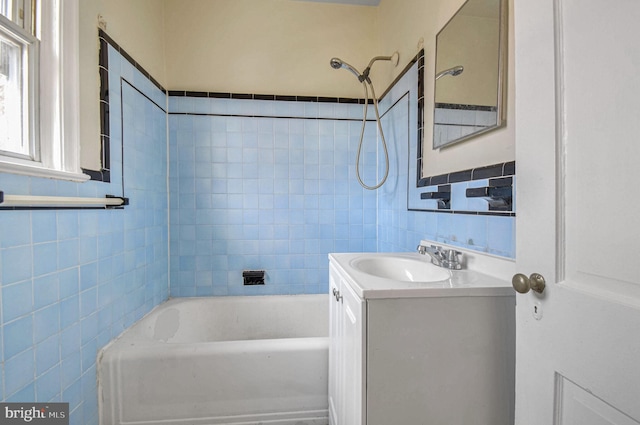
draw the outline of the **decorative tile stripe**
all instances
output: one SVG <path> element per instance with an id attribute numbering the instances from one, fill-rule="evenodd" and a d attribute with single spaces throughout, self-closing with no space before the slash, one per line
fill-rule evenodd
<path id="1" fill-rule="evenodd" d="M 469 211 L 455 210 L 433 209 L 420 209 L 418 210 L 409 210 L 411 211 L 434 212 L 447 214 L 458 215 L 486 216 L 514 217 L 516 216 L 516 212 L 505 212 L 483 211 Z"/>
<path id="2" fill-rule="evenodd" d="M 100 170 L 93 170 L 82 168 L 82 170 L 85 174 L 89 175 L 91 180 L 105 182 L 111 182 L 110 147 L 110 140 L 109 89 L 109 72 L 108 49 L 107 40 L 101 36 L 99 38 L 99 65 L 100 87 L 100 93 L 99 108 L 100 112 L 101 166 Z M 106 35 L 101 29 L 98 33 Z"/>
<path id="3" fill-rule="evenodd" d="M 443 184 L 477 180 L 489 178 L 515 175 L 515 161 L 495 164 L 488 166 L 471 169 L 423 178 L 419 179 L 418 183 L 418 187 L 422 187 Z"/>
<path id="4" fill-rule="evenodd" d="M 474 105 L 461 104 L 440 103 L 435 103 L 435 109 L 449 109 L 464 110 L 487 111 L 496 112 L 498 107 L 494 106 Z"/>
<path id="5" fill-rule="evenodd" d="M 424 109 L 425 101 L 424 66 L 425 66 L 424 51 L 422 48 L 418 54 L 418 96 L 417 119 L 417 170 L 416 181 L 420 181 L 423 162 L 424 130 Z"/>
<path id="6" fill-rule="evenodd" d="M 333 97 L 311 96 L 284 95 L 264 94 L 231 93 L 227 92 L 212 92 L 196 91 L 170 90 L 168 93 L 169 96 L 184 97 L 197 97 L 201 98 L 205 97 L 212 98 L 230 99 L 257 100 L 305 102 L 332 103 L 360 104 L 364 104 L 364 99 L 358 98 L 343 98 Z M 373 99 L 369 99 L 369 104 L 373 103 Z"/>

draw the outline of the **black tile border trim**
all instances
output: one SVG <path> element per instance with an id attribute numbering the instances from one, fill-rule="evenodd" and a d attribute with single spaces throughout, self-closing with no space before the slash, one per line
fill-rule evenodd
<path id="1" fill-rule="evenodd" d="M 192 116 L 205 116 L 226 117 L 249 118 L 285 119 L 317 120 L 324 121 L 322 120 L 333 121 L 349 121 L 362 122 L 362 118 L 342 118 L 320 117 L 289 116 L 281 115 L 282 116 L 274 115 L 244 114 L 235 114 L 213 113 L 180 112 L 168 112 L 169 115 L 174 115 L 181 116 L 179 115 Z M 367 119 L 366 122 L 375 122 L 375 119 Z"/>
<path id="2" fill-rule="evenodd" d="M 409 209 L 409 211 L 425 212 L 440 213 L 460 215 L 467 215 L 486 216 L 513 217 L 517 216 L 515 212 L 510 212 L 488 211 L 470 211 L 454 210 L 432 209 L 417 209 Z"/>
<path id="3" fill-rule="evenodd" d="M 261 94 L 218 92 L 189 91 L 185 90 L 168 90 L 167 95 L 175 97 L 188 97 L 229 99 L 252 100 L 282 101 L 297 102 L 331 103 L 354 104 L 364 104 L 364 99 L 358 98 L 347 98 L 316 96 L 290 95 Z M 369 98 L 369 104 L 373 104 L 373 100 Z"/>
<path id="4" fill-rule="evenodd" d="M 434 109 L 442 109 L 465 110 L 485 111 L 492 112 L 497 112 L 497 107 L 493 106 L 473 105 L 462 104 L 440 103 L 435 103 Z"/>
<path id="5" fill-rule="evenodd" d="M 110 170 L 107 170 L 103 169 L 99 171 L 82 168 L 82 172 L 90 176 L 90 180 L 103 182 L 108 183 L 110 182 Z"/>
<path id="6" fill-rule="evenodd" d="M 425 83 L 424 70 L 425 66 L 424 49 L 421 49 L 418 54 L 418 87 L 417 126 L 417 159 L 416 178 L 417 186 L 420 186 L 421 174 L 423 162 L 424 130 L 424 120 L 425 98 Z M 409 158 L 410 162 L 413 159 Z"/>
<path id="7" fill-rule="evenodd" d="M 101 153 L 100 154 L 100 170 L 93 170 L 82 168 L 83 173 L 89 175 L 90 180 L 103 182 L 107 183 L 111 181 L 110 166 L 110 123 L 109 96 L 110 92 L 109 81 L 108 42 L 106 33 L 99 28 L 99 41 L 98 66 L 100 86 L 99 88 L 100 138 Z"/>
<path id="8" fill-rule="evenodd" d="M 431 186 L 448 183 L 454 183 L 484 179 L 498 177 L 505 177 L 515 175 L 515 161 L 510 161 L 512 162 L 501 163 L 465 170 L 439 175 L 423 178 L 418 181 L 417 187 L 422 187 Z"/>

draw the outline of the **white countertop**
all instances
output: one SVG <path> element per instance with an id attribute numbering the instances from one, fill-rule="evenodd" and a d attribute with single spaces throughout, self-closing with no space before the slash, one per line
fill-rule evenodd
<path id="1" fill-rule="evenodd" d="M 414 253 L 334 253 L 329 255 L 329 262 L 337 268 L 358 296 L 365 299 L 428 297 L 486 296 L 515 296 L 515 292 L 509 281 L 471 270 L 450 270 L 450 278 L 435 282 L 422 282 L 400 281 L 383 278 L 366 273 L 352 266 L 353 261 L 364 256 L 371 257 L 386 257 L 390 256 L 416 259 L 430 264 L 430 257 Z"/>

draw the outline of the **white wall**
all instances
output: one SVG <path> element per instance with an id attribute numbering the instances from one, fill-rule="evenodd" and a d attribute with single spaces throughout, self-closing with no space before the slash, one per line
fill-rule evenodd
<path id="1" fill-rule="evenodd" d="M 361 70 L 376 53 L 375 22 L 377 11 L 375 7 L 304 2 L 285 0 L 165 0 L 165 22 L 168 89 L 246 93 L 348 97 L 362 97 L 362 88 L 353 75 L 344 70 L 336 71 L 329 67 L 329 60 L 335 56 L 340 57 Z"/>

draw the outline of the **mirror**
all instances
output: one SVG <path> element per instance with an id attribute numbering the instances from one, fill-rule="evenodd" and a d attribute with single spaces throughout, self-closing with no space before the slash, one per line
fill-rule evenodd
<path id="1" fill-rule="evenodd" d="M 505 98 L 507 25 L 506 0 L 467 0 L 437 35 L 436 42 L 433 142 L 433 149 L 439 149 L 491 131 L 504 125 L 506 106 Z"/>

